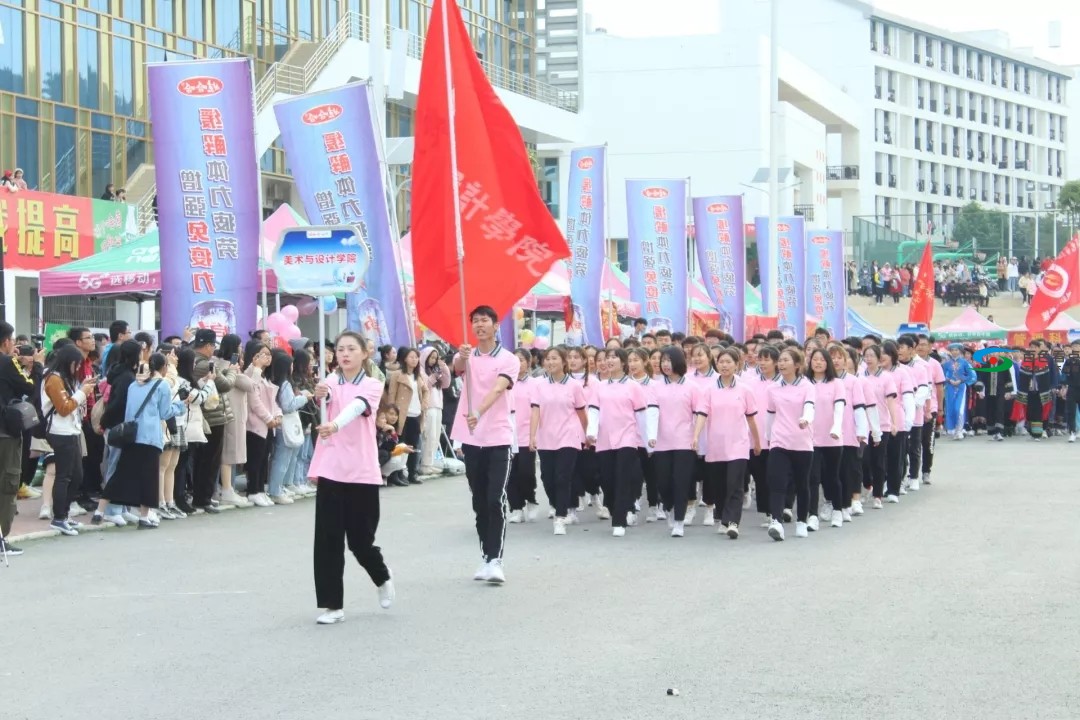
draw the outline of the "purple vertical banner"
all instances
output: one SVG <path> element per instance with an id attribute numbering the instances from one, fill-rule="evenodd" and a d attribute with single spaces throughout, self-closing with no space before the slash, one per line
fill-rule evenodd
<path id="1" fill-rule="evenodd" d="M 347 326 L 380 345 L 409 346 L 413 341 L 395 245 L 399 239 L 392 237 L 386 189 L 383 182 L 382 158 L 372 110 L 372 96 L 368 83 L 353 83 L 330 90 L 296 97 L 274 104 L 274 110 L 292 174 L 309 220 L 314 225 L 350 225 L 357 228 L 360 241 L 367 245 L 371 259 L 368 272 L 359 291 L 347 295 Z"/>
<path id="2" fill-rule="evenodd" d="M 571 151 L 566 236 L 572 252 L 569 262 L 574 319 L 572 328 L 567 328 L 567 343 L 574 345 L 603 344 L 603 333 L 601 313 L 601 297 L 603 272 L 606 261 L 605 243 L 606 181 L 606 146 L 576 148 Z"/>
<path id="3" fill-rule="evenodd" d="M 182 62 L 152 63 L 147 66 L 152 139 L 154 144 L 158 223 L 161 258 L 162 315 L 161 330 L 166 334 L 180 334 L 185 327 L 214 329 L 220 336 L 230 331 L 243 335 L 255 328 L 259 281 L 258 266 L 261 218 L 260 179 L 255 142 L 252 61 L 247 58 Z"/>
<path id="4" fill-rule="evenodd" d="M 806 234 L 806 304 L 808 313 L 817 319 L 818 324 L 829 329 L 833 337 L 841 338 L 846 336 L 846 298 L 843 233 L 835 230 L 808 230 Z"/>
<path id="5" fill-rule="evenodd" d="M 774 272 L 778 272 L 777 298 L 766 298 L 766 293 L 762 291 L 762 300 L 766 314 L 775 314 L 778 319 L 778 329 L 790 336 L 800 340 L 806 337 L 806 265 L 804 220 L 802 216 L 779 217 L 777 226 L 779 258 L 770 258 L 768 253 L 769 237 L 769 220 L 763 216 L 755 218 L 756 237 L 761 285 L 763 289 L 769 286 L 768 280 Z"/>
<path id="6" fill-rule="evenodd" d="M 720 313 L 720 330 L 729 333 L 739 341 L 743 341 L 745 333 L 745 234 L 741 196 L 714 196 L 693 199 L 693 211 L 697 254 L 705 286 L 713 303 Z"/>
<path id="7" fill-rule="evenodd" d="M 688 179 L 626 180 L 628 228 L 628 254 L 631 296 L 641 307 L 650 329 L 665 328 L 672 331 L 686 331 L 688 324 L 686 203 L 688 188 Z"/>
<path id="8" fill-rule="evenodd" d="M 499 325 L 499 341 L 502 346 L 510 350 L 515 350 L 517 339 L 516 327 L 513 308 L 502 320 Z"/>

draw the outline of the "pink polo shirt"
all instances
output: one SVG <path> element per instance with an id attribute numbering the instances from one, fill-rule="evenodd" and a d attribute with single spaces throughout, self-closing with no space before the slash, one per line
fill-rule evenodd
<path id="1" fill-rule="evenodd" d="M 917 392 L 919 387 L 925 386 L 929 393 L 932 387 L 932 374 L 928 363 L 916 356 L 910 364 L 904 364 L 911 374 L 913 385 L 913 392 Z M 924 424 L 925 418 L 925 405 L 924 408 L 916 407 L 916 412 L 913 424 L 913 427 L 920 427 Z M 929 398 L 926 403 L 929 404 Z"/>
<path id="2" fill-rule="evenodd" d="M 781 448 L 794 451 L 813 451 L 813 432 L 811 427 L 800 429 L 799 424 L 807 404 L 814 405 L 816 396 L 814 384 L 801 375 L 790 384 L 781 379 L 768 387 L 768 412 L 773 415 L 770 448 Z M 815 416 L 821 409 L 815 407 Z"/>
<path id="3" fill-rule="evenodd" d="M 702 395 L 696 384 L 683 377 L 674 383 L 665 376 L 662 380 L 654 381 L 655 396 L 660 413 L 660 420 L 655 451 L 691 450 L 693 441 L 694 416 L 700 409 Z"/>
<path id="4" fill-rule="evenodd" d="M 863 384 L 860 378 L 845 371 L 837 378 L 844 384 L 847 401 L 844 411 L 843 430 L 842 442 L 844 446 L 853 447 L 858 447 L 859 443 L 856 433 L 856 428 L 854 419 L 855 411 L 865 407 L 869 404 L 865 397 Z"/>
<path id="5" fill-rule="evenodd" d="M 903 432 L 906 428 L 906 414 L 904 408 L 904 395 L 914 395 L 915 388 L 916 384 L 911 369 L 901 363 L 895 366 L 890 373 L 893 377 L 897 387 L 897 397 L 899 413 L 904 420 L 902 426 L 898 429 Z"/>
<path id="6" fill-rule="evenodd" d="M 764 411 L 768 406 L 768 390 L 770 386 L 780 382 L 780 374 L 775 375 L 772 380 L 768 380 L 757 370 L 753 372 L 746 372 L 746 385 L 754 395 L 756 407 L 760 410 L 753 419 L 757 426 L 759 438 L 761 443 L 762 450 L 766 450 L 770 447 L 766 424 L 766 415 Z"/>
<path id="7" fill-rule="evenodd" d="M 938 390 L 940 386 L 944 385 L 945 379 L 942 367 L 940 362 L 931 356 L 928 356 L 925 360 L 929 367 L 931 383 L 930 390 L 930 404 L 931 412 L 940 412 L 938 401 Z"/>
<path id="8" fill-rule="evenodd" d="M 888 399 L 893 398 L 899 403 L 899 397 L 895 379 L 892 373 L 886 372 L 880 368 L 873 375 L 868 372 L 862 376 L 868 385 L 867 400 L 869 405 L 871 400 L 877 407 L 881 432 L 885 434 L 892 431 L 892 422 L 889 410 Z M 898 411 L 902 416 L 902 410 Z"/>
<path id="9" fill-rule="evenodd" d="M 511 410 L 513 399 L 509 391 L 498 399 L 478 421 L 475 430 L 470 431 L 467 420 L 471 386 L 474 397 L 474 410 L 478 409 L 486 396 L 494 388 L 498 377 L 505 377 L 512 387 L 520 368 L 519 360 L 513 352 L 497 344 L 490 353 L 482 353 L 476 348 L 468 360 L 468 381 L 463 383 L 463 388 L 451 434 L 453 440 L 475 447 L 510 447 L 513 443 L 515 429 L 511 422 Z"/>
<path id="10" fill-rule="evenodd" d="M 543 378 L 534 378 L 527 376 L 523 379 L 519 379 L 515 384 L 511 392 L 513 400 L 514 416 L 518 448 L 527 450 L 529 446 L 530 434 L 531 410 L 536 384 L 547 381 Z"/>
<path id="11" fill-rule="evenodd" d="M 327 411 L 331 419 L 339 414 L 353 401 L 359 399 L 368 405 L 363 414 L 343 427 L 331 437 L 317 441 L 308 472 L 308 477 L 323 478 L 343 483 L 382 485 L 383 480 L 378 459 L 378 450 L 376 442 L 376 414 L 384 389 L 383 383 L 361 372 L 352 382 L 348 382 L 338 371 L 326 378 L 330 393 L 327 399 Z"/>
<path id="12" fill-rule="evenodd" d="M 656 393 L 656 385 L 654 380 L 650 376 L 646 376 L 639 380 L 631 378 L 631 380 L 638 383 L 642 388 L 645 397 L 646 407 L 658 408 Z M 647 439 L 642 434 L 643 426 L 639 426 L 638 448 L 645 448 L 647 445 Z"/>
<path id="13" fill-rule="evenodd" d="M 565 375 L 561 381 L 556 382 L 548 378 L 541 378 L 533 380 L 532 407 L 539 409 L 539 423 L 536 436 L 538 450 L 546 451 L 567 448 L 580 449 L 585 442 L 585 434 L 578 412 L 586 409 L 585 393 L 581 385 Z"/>
<path id="14" fill-rule="evenodd" d="M 813 425 L 813 447 L 839 447 L 843 445 L 843 434 L 838 438 L 833 438 L 830 433 L 834 420 L 834 408 L 837 401 L 843 402 L 847 411 L 847 394 L 844 382 L 839 379 L 828 382 L 814 382 L 815 402 L 815 417 Z"/>
<path id="15" fill-rule="evenodd" d="M 718 374 L 715 383 L 710 383 L 703 393 L 701 412 L 708 417 L 707 429 L 708 441 L 705 458 L 706 462 L 724 462 L 749 458 L 752 448 L 752 442 L 747 422 L 752 422 L 757 411 L 755 399 L 748 383 L 732 377 L 731 385 L 725 386 Z"/>
<path id="16" fill-rule="evenodd" d="M 599 408 L 599 422 L 596 449 L 602 451 L 638 447 L 639 435 L 637 416 L 646 410 L 647 404 L 645 393 L 641 385 L 633 381 L 626 375 L 620 381 L 609 380 L 598 383 L 595 406 Z"/>

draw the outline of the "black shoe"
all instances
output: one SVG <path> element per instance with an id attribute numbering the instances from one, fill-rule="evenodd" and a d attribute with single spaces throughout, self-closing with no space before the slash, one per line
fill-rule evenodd
<path id="1" fill-rule="evenodd" d="M 191 515 L 195 513 L 195 508 L 189 504 L 186 500 L 181 500 L 176 502 L 176 506 L 183 512 L 187 515 Z"/>
<path id="2" fill-rule="evenodd" d="M 422 485 L 423 481 L 417 476 L 408 478 L 408 483 L 414 485 Z"/>
<path id="3" fill-rule="evenodd" d="M 202 511 L 208 514 L 219 514 L 222 512 L 218 506 L 211 504 L 201 507 L 197 506 L 193 509 L 203 510 Z"/>
<path id="4" fill-rule="evenodd" d="M 147 529 L 156 529 L 159 527 L 157 524 L 153 523 L 146 519 L 140 518 L 138 522 L 138 530 Z"/>
<path id="5" fill-rule="evenodd" d="M 77 501 L 77 504 L 85 510 L 89 512 L 95 512 L 99 504 L 87 497 L 86 498 L 82 498 Z"/>
<path id="6" fill-rule="evenodd" d="M 400 487 L 408 487 L 409 483 L 407 479 L 399 472 L 391 475 L 388 479 L 388 484 L 393 486 Z"/>
<path id="7" fill-rule="evenodd" d="M 10 544 L 5 539 L 0 539 L 0 554 L 5 554 L 9 556 L 21 556 L 24 552 L 22 549 Z"/>

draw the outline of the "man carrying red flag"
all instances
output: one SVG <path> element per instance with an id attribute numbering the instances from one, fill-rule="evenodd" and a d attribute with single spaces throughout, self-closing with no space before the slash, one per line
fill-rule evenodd
<path id="1" fill-rule="evenodd" d="M 1036 286 L 1036 291 L 1030 302 L 1026 320 L 1026 327 L 1029 332 L 1043 332 L 1058 314 L 1080 302 L 1080 235 L 1074 235 L 1059 255 L 1045 271 Z"/>

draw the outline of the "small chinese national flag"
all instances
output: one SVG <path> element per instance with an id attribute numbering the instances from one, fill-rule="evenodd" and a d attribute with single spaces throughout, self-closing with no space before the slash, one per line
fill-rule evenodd
<path id="1" fill-rule="evenodd" d="M 1080 235 L 1074 235 L 1059 255 L 1045 271 L 1030 302 L 1026 322 L 1026 329 L 1031 332 L 1043 332 L 1058 315 L 1068 308 L 1080 303 Z"/>
<path id="2" fill-rule="evenodd" d="M 913 287 L 909 309 L 909 323 L 920 323 L 930 325 L 933 317 L 935 302 L 934 290 L 935 286 L 932 248 L 929 241 L 925 246 Z"/>
<path id="3" fill-rule="evenodd" d="M 519 129 L 489 83 L 470 40 L 455 0 L 434 0 L 424 50 L 417 107 L 413 177 L 412 234 L 417 313 L 421 322 L 449 343 L 463 343 L 463 315 L 479 305 L 490 305 L 502 316 L 540 281 L 553 264 L 571 253 L 542 198 Z M 463 270 L 459 273 L 455 212 L 460 212 L 463 259 Z M 457 181 L 452 174 L 450 122 L 456 131 Z M 453 87 L 452 104 L 448 87 L 448 73 Z M 464 285 L 464 310 L 460 297 Z"/>

